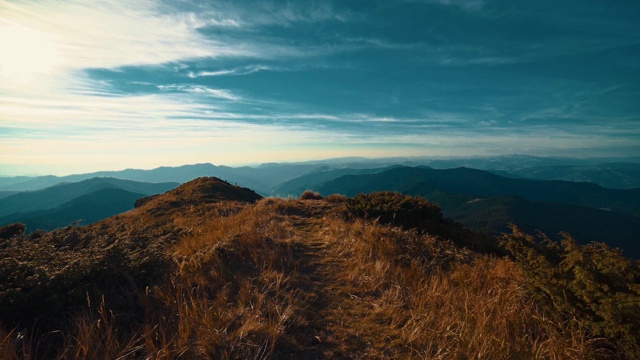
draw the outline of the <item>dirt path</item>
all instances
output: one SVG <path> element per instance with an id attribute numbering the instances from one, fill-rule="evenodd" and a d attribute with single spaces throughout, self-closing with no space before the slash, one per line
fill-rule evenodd
<path id="1" fill-rule="evenodd" d="M 292 219 L 295 230 L 295 235 L 290 245 L 294 256 L 297 261 L 297 273 L 294 281 L 295 285 L 304 295 L 308 302 L 308 307 L 300 314 L 307 322 L 307 326 L 299 336 L 300 342 L 306 344 L 305 348 L 292 356 L 295 358 L 316 359 L 354 358 L 353 349 L 362 349 L 366 346 L 353 331 L 353 320 L 352 316 L 362 311 L 358 297 L 348 291 L 349 285 L 345 283 L 348 259 L 336 249 L 335 239 L 325 236 L 323 226 L 327 225 L 321 217 L 313 216 L 307 217 L 301 216 Z"/>
<path id="2" fill-rule="evenodd" d="M 294 257 L 297 263 L 297 269 L 294 286 L 303 294 L 308 305 L 299 315 L 305 319 L 307 325 L 304 332 L 296 335 L 306 338 L 299 341 L 307 346 L 293 357 L 312 359 L 332 359 L 333 349 L 339 347 L 339 341 L 331 330 L 332 324 L 328 323 L 329 314 L 339 301 L 335 296 L 335 292 L 331 287 L 338 281 L 335 270 L 341 267 L 342 259 L 337 258 L 331 250 L 331 246 L 321 234 L 321 222 L 316 219 L 300 217 L 294 220 L 295 235 L 290 244 Z"/>

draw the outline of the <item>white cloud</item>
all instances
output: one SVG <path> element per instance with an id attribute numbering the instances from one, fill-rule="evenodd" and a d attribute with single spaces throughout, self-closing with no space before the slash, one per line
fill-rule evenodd
<path id="1" fill-rule="evenodd" d="M 205 36 L 200 30 L 209 27 L 221 27 L 231 29 L 244 27 L 253 28 L 271 24 L 320 21 L 344 18 L 323 2 L 302 5 L 290 3 L 282 7 L 267 3 L 252 7 L 227 6 L 223 9 L 211 9 L 219 4 L 207 4 L 203 12 L 181 11 L 153 0 L 138 0 L 134 1 L 116 0 L 91 1 L 71 0 L 65 1 L 43 0 L 35 2 L 0 2 L 0 45 L 3 54 L 0 58 L 0 88 L 11 91 L 17 87 L 40 87 L 65 84 L 74 79 L 79 71 L 98 68 L 116 69 L 125 66 L 149 66 L 200 58 L 233 57 L 275 58 L 312 56 L 327 49 L 308 48 L 276 43 L 254 42 L 228 34 L 224 37 Z M 238 69 L 192 73 L 191 77 L 247 74 L 270 69 L 262 64 Z"/>
<path id="2" fill-rule="evenodd" d="M 197 14 L 193 12 L 189 12 L 185 13 L 174 15 L 175 18 L 184 23 L 189 24 L 191 28 L 219 27 L 224 28 L 240 28 L 240 24 L 237 20 L 230 18 L 224 16 L 218 12 L 201 14 Z"/>
<path id="3" fill-rule="evenodd" d="M 228 90 L 222 89 L 215 89 L 204 86 L 198 85 L 188 85 L 172 84 L 170 85 L 158 85 L 157 88 L 163 91 L 177 91 L 190 93 L 214 97 L 229 100 L 237 101 L 243 99 Z"/>
<path id="4" fill-rule="evenodd" d="M 156 2 L 149 0 L 127 1 L 104 0 L 100 1 L 45 1 L 29 3 L 5 3 L 0 10 L 5 27 L 20 26 L 35 32 L 47 33 L 63 67 L 75 69 L 90 68 L 114 68 L 127 65 L 160 64 L 188 58 L 224 56 L 245 56 L 250 54 L 245 50 L 225 45 L 206 38 L 196 31 L 202 24 L 193 16 L 160 14 L 155 7 Z"/>
<path id="5" fill-rule="evenodd" d="M 328 1 L 289 1 L 281 3 L 265 1 L 261 2 L 249 2 L 248 6 L 245 4 L 228 6 L 224 9 L 226 13 L 233 15 L 240 27 L 255 27 L 267 25 L 289 26 L 296 23 L 314 23 L 326 21 L 333 21 L 346 22 L 351 18 L 351 14 L 346 11 L 337 11 Z"/>
<path id="6" fill-rule="evenodd" d="M 44 32 L 26 27 L 19 24 L 14 24 L 0 20 L 0 46 L 2 49 L 2 54 L 0 57 L 0 78 L 15 84 L 28 83 L 33 81 L 37 77 L 45 76 L 51 73 L 57 67 L 61 64 L 63 60 L 60 55 L 53 36 Z"/>
<path id="7" fill-rule="evenodd" d="M 288 5 L 280 8 L 275 7 L 264 13 L 255 10 L 247 10 L 251 15 L 243 22 L 233 8 L 218 10 L 207 9 L 201 13 L 180 11 L 153 0 L 126 1 L 122 0 L 89 1 L 73 0 L 65 1 L 44 0 L 36 2 L 0 2 L 0 89 L 4 94 L 44 94 L 63 91 L 95 95 L 106 95 L 113 90 L 106 84 L 89 83 L 82 73 L 87 69 L 107 68 L 116 69 L 126 66 L 153 66 L 199 58 L 234 57 L 248 57 L 268 59 L 287 57 L 309 57 L 325 49 L 301 48 L 292 45 L 262 42 L 256 43 L 242 38 L 205 36 L 200 30 L 212 26 L 232 29 L 244 26 L 260 26 L 271 22 L 318 21 L 335 17 L 331 8 L 321 3 L 313 6 Z M 264 64 L 225 70 L 190 73 L 190 77 L 230 75 L 244 75 L 272 69 Z M 182 89 L 192 93 L 238 101 L 238 96 L 226 90 L 193 87 Z"/>
<path id="8" fill-rule="evenodd" d="M 192 78 L 205 77 L 223 76 L 230 75 L 246 75 L 261 71 L 273 70 L 273 68 L 269 66 L 263 65 L 252 65 L 248 66 L 225 70 L 211 71 L 189 72 L 188 77 Z"/>
<path id="9" fill-rule="evenodd" d="M 147 95 L 123 97 L 63 94 L 50 94 L 45 97 L 32 98 L 0 95 L 0 115 L 2 130 L 0 134 L 0 163 L 6 169 L 18 168 L 26 164 L 37 165 L 42 169 L 56 169 L 57 174 L 67 168 L 71 171 L 131 167 L 144 167 L 201 162 L 212 162 L 221 161 L 226 164 L 249 163 L 255 161 L 266 161 L 278 151 L 280 156 L 303 143 L 312 143 L 314 139 L 308 139 L 304 130 L 275 125 L 259 125 L 246 123 L 240 114 L 228 112 L 224 109 L 211 104 L 194 102 L 188 91 L 211 93 L 211 89 L 200 87 L 185 88 L 185 93 Z M 217 96 L 228 95 L 212 91 Z"/>
<path id="10" fill-rule="evenodd" d="M 290 22 L 317 22 L 329 20 L 346 21 L 349 17 L 348 13 L 338 12 L 335 11 L 329 2 L 322 1 L 308 3 L 302 2 L 287 2 L 285 6 L 277 7 L 270 13 L 274 14 L 274 18 L 279 22 L 283 20 Z"/>

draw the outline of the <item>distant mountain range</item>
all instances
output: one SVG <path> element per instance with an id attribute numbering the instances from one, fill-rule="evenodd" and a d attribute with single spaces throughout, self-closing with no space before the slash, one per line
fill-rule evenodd
<path id="1" fill-rule="evenodd" d="M 565 181 L 545 181 L 507 178 L 485 171 L 467 168 L 445 169 L 433 169 L 426 167 L 400 167 L 370 175 L 347 175 L 327 182 L 316 189 L 324 194 L 341 193 L 350 196 L 355 194 L 382 190 L 393 190 L 418 195 L 439 190 L 449 194 L 465 195 L 478 197 L 519 196 L 531 201 L 546 202 L 556 202 L 605 209 L 625 213 L 640 215 L 640 189 L 621 190 L 617 189 L 608 189 L 592 183 L 581 183 Z"/>
<path id="2" fill-rule="evenodd" d="M 445 169 L 399 167 L 373 174 L 345 175 L 328 181 L 312 189 L 326 195 L 336 193 L 351 196 L 378 191 L 396 191 L 410 195 L 424 196 L 442 207 L 444 215 L 458 221 L 471 228 L 496 233 L 506 231 L 509 223 L 517 224 L 527 231 L 541 230 L 553 238 L 558 238 L 557 234 L 562 231 L 570 232 L 580 242 L 601 241 L 615 247 L 623 248 L 628 256 L 640 257 L 640 245 L 637 241 L 640 236 L 640 189 L 621 190 L 604 188 L 596 184 L 561 181 L 545 181 L 505 178 L 486 171 L 465 168 Z"/>
<path id="3" fill-rule="evenodd" d="M 50 209 L 16 213 L 6 216 L 0 218 L 0 224 L 7 224 L 19 222 L 25 224 L 29 231 L 40 230 L 50 230 L 69 225 L 77 222 L 78 225 L 86 225 L 132 209 L 136 200 L 146 196 L 146 194 L 136 193 L 116 188 L 104 188 L 75 198 L 61 205 Z"/>
<path id="4" fill-rule="evenodd" d="M 375 174 L 395 167 L 390 167 L 370 169 L 356 169 L 352 168 L 334 169 L 328 167 L 324 167 L 314 171 L 293 179 L 283 182 L 272 188 L 271 195 L 284 197 L 289 196 L 298 196 L 308 189 L 313 189 L 317 188 L 326 182 L 340 177 L 346 175 Z"/>
<path id="5" fill-rule="evenodd" d="M 150 170 L 128 169 L 120 171 L 107 171 L 58 177 L 53 176 L 4 178 L 0 178 L 0 199 L 2 191 L 17 191 L 36 190 L 48 187 L 64 182 L 75 182 L 98 177 L 109 177 L 140 182 L 157 183 L 161 182 L 184 183 L 199 177 L 214 176 L 230 182 L 254 189 L 262 194 L 268 194 L 271 187 L 285 181 L 321 167 L 321 165 L 301 164 L 274 164 L 258 168 L 248 167 L 241 167 L 235 168 L 224 166 L 217 166 L 210 164 L 196 164 L 176 167 L 162 167 Z"/>
<path id="6" fill-rule="evenodd" d="M 310 174 L 336 170 L 346 173 L 357 173 L 357 170 L 366 170 L 386 168 L 393 166 L 428 166 L 435 169 L 465 167 L 489 171 L 504 177 L 544 180 L 563 180 L 595 183 L 604 187 L 621 189 L 640 188 L 640 159 L 623 160 L 548 158 L 519 155 L 509 156 L 442 159 L 410 158 L 367 159 L 363 158 L 345 158 L 296 163 L 269 163 L 251 167 L 238 167 L 218 166 L 206 163 L 171 167 L 161 167 L 151 170 L 129 169 L 118 171 L 105 171 L 65 176 L 36 176 L 0 177 L 0 198 L 8 196 L 11 192 L 41 189 L 64 182 L 76 182 L 97 177 L 109 177 L 142 182 L 170 182 L 183 183 L 198 177 L 213 176 L 253 189 L 264 196 L 289 195 L 284 193 L 299 190 L 291 188 L 296 184 L 283 184 L 286 182 Z"/>
<path id="7" fill-rule="evenodd" d="M 471 228 L 494 233 L 505 231 L 509 223 L 514 223 L 530 232 L 538 229 L 553 237 L 560 231 L 568 231 L 580 241 L 602 241 L 625 249 L 628 255 L 640 258 L 640 245 L 634 243 L 640 234 L 640 164 L 634 162 L 548 158 L 515 155 L 490 158 L 429 159 L 409 158 L 378 159 L 348 158 L 312 162 L 285 164 L 272 163 L 251 167 L 233 167 L 199 164 L 143 170 L 132 169 L 65 176 L 17 177 L 0 177 L 0 226 L 13 222 L 27 223 L 29 231 L 67 226 L 77 220 L 86 224 L 132 209 L 137 199 L 166 191 L 195 178 L 213 176 L 253 190 L 263 196 L 298 197 L 307 189 L 318 191 L 325 195 L 339 193 L 351 196 L 360 193 L 387 190 L 422 196 L 440 204 L 445 215 Z"/>
<path id="8" fill-rule="evenodd" d="M 409 166 L 424 165 L 434 168 L 443 169 L 465 167 L 489 171 L 507 177 L 526 178 L 540 180 L 564 180 L 578 182 L 592 182 L 604 187 L 621 189 L 640 188 L 640 162 L 636 159 L 582 159 L 537 157 L 522 155 L 479 158 L 470 158 L 426 160 L 418 164 Z"/>
<path id="9" fill-rule="evenodd" d="M 67 225 L 77 220 L 82 220 L 81 224 L 87 224 L 133 208 L 136 199 L 150 195 L 163 193 L 178 186 L 178 183 L 148 183 L 112 178 L 93 178 L 73 183 L 62 183 L 40 190 L 19 192 L 0 199 L 0 224 L 5 224 L 13 222 L 24 222 L 30 231 L 38 229 L 48 230 Z"/>
<path id="10" fill-rule="evenodd" d="M 533 179 L 544 180 L 564 180 L 578 182 L 590 182 L 598 184 L 604 187 L 621 189 L 640 188 L 640 164 L 630 163 L 604 163 L 606 164 L 586 165 L 568 165 L 546 166 L 539 166 L 513 170 L 510 174 Z"/>

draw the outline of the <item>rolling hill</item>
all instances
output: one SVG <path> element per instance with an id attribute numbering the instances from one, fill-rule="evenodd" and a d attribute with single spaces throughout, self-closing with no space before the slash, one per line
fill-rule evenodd
<path id="1" fill-rule="evenodd" d="M 0 178 L 0 191 L 30 191 L 37 190 L 67 182 L 78 182 L 97 177 L 106 178 L 114 178 L 131 181 L 156 183 L 163 182 L 184 183 L 199 177 L 213 176 L 254 189 L 260 193 L 267 194 L 271 188 L 277 184 L 318 168 L 321 165 L 311 164 L 267 164 L 256 167 L 238 167 L 218 166 L 206 163 L 171 167 L 161 167 L 149 170 L 129 169 L 118 171 L 105 171 L 83 174 L 72 175 L 60 177 L 54 176 Z"/>
<path id="2" fill-rule="evenodd" d="M 575 165 L 538 166 L 514 170 L 509 173 L 514 175 L 539 180 L 563 180 L 577 182 L 592 182 L 608 188 L 625 189 L 640 188 L 640 164 L 634 163 L 615 163 Z"/>
<path id="3" fill-rule="evenodd" d="M 549 158 L 519 155 L 508 156 L 440 159 L 416 158 L 342 158 L 296 163 L 269 163 L 253 166 L 234 167 L 215 165 L 209 163 L 186 165 L 171 167 L 165 166 L 149 170 L 135 169 L 128 169 L 117 171 L 104 171 L 58 177 L 49 175 L 32 177 L 26 176 L 4 177 L 0 176 L 0 192 L 11 191 L 28 191 L 37 190 L 65 182 L 77 182 L 96 177 L 109 177 L 144 182 L 172 182 L 183 183 L 202 176 L 215 176 L 253 189 L 263 195 L 285 195 L 289 181 L 312 173 L 333 170 L 345 171 L 341 175 L 358 172 L 355 170 L 376 169 L 394 166 L 427 166 L 437 169 L 447 169 L 463 167 L 485 170 L 504 177 L 533 179 L 538 180 L 563 180 L 579 182 L 591 182 L 608 188 L 627 189 L 640 187 L 640 165 L 637 159 L 591 159 Z"/>
<path id="4" fill-rule="evenodd" d="M 314 189 L 326 182 L 345 175 L 371 174 L 378 173 L 390 169 L 391 167 L 369 169 L 347 168 L 335 169 L 327 167 L 323 167 L 293 179 L 281 183 L 271 189 L 270 193 L 274 196 L 286 197 L 287 196 L 298 196 L 308 189 Z"/>
<path id="5" fill-rule="evenodd" d="M 21 223 L 26 225 L 27 231 L 32 232 L 36 230 L 51 230 L 69 225 L 73 223 L 77 225 L 86 225 L 132 209 L 137 199 L 149 195 L 147 194 L 136 193 L 117 188 L 103 188 L 73 199 L 59 206 L 50 209 L 27 212 L 17 213 L 2 217 L 0 217 L 0 224 Z"/>
<path id="6" fill-rule="evenodd" d="M 41 190 L 22 192 L 7 196 L 0 200 L 0 216 L 6 216 L 11 214 L 50 209 L 57 207 L 70 201 L 80 196 L 88 194 L 102 189 L 113 188 L 119 189 L 138 194 L 148 195 L 162 193 L 176 187 L 178 183 L 147 183 L 111 178 L 92 178 L 75 183 L 64 183 L 49 187 Z"/>
<path id="7" fill-rule="evenodd" d="M 474 196 L 479 197 L 518 196 L 531 201 L 544 202 L 555 202 L 610 210 L 617 212 L 640 215 L 640 189 L 608 189 L 592 183 L 580 183 L 565 181 L 544 181 L 507 178 L 485 171 L 466 168 L 446 169 L 434 169 L 423 167 L 401 167 L 371 175 L 348 175 L 326 182 L 315 190 L 325 194 L 338 193 L 352 196 L 360 192 L 364 193 L 373 191 L 392 190 L 410 194 L 424 194 L 439 190 L 449 194 Z"/>
<path id="8" fill-rule="evenodd" d="M 396 191 L 411 195 L 421 195 L 441 205 L 444 215 L 471 228 L 497 234 L 508 230 L 509 224 L 513 223 L 530 232 L 541 230 L 554 239 L 559 239 L 562 231 L 569 232 L 583 243 L 598 241 L 623 249 L 628 256 L 640 259 L 640 244 L 637 240 L 640 235 L 640 218 L 636 215 L 640 201 L 638 189 L 626 190 L 607 189 L 591 183 L 577 183 L 562 181 L 541 181 L 505 178 L 488 172 L 464 168 L 452 169 L 410 168 L 405 167 L 367 175 L 348 175 L 331 180 L 314 189 L 324 194 L 336 193 L 351 196 L 378 191 Z"/>

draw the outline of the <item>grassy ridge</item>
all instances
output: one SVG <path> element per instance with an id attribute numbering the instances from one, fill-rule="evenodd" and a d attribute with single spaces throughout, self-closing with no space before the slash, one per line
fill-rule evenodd
<path id="1" fill-rule="evenodd" d="M 336 195 L 325 199 L 307 196 L 307 200 L 259 199 L 233 186 L 233 199 L 221 200 L 228 184 L 201 182 L 199 186 L 216 186 L 216 191 L 183 188 L 152 200 L 130 213 L 87 227 L 65 229 L 28 238 L 17 228 L 2 230 L 0 268 L 12 282 L 0 284 L 1 315 L 0 359 L 65 358 L 117 359 L 321 358 L 404 358 L 437 359 L 464 358 L 632 358 L 635 354 L 617 344 L 615 337 L 597 336 L 587 320 L 541 303 L 530 285 L 531 271 L 509 257 L 473 251 L 474 234 L 450 230 L 460 239 L 448 240 L 438 207 L 419 198 L 397 197 L 399 208 L 408 211 L 423 209 L 428 219 L 426 226 L 417 219 L 405 223 L 396 215 L 354 210 L 380 209 L 380 199 L 394 208 L 394 195 L 386 194 L 351 200 Z M 26 310 L 65 298 L 58 311 L 31 317 Z M 68 287 L 59 286 L 61 280 L 70 282 Z M 40 294 L 39 303 L 28 297 Z M 25 307 L 21 317 L 14 309 Z M 24 267 L 14 271 L 16 263 Z"/>

